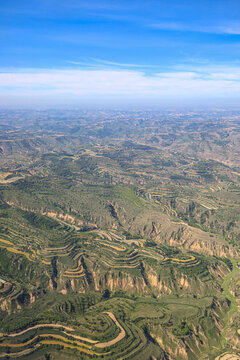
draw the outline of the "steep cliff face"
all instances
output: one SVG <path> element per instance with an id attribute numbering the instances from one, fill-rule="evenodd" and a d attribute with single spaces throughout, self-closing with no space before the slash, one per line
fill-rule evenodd
<path id="1" fill-rule="evenodd" d="M 41 294 L 38 292 L 32 292 L 24 291 L 20 290 L 19 292 L 15 294 L 11 299 L 11 297 L 4 299 L 3 298 L 1 302 L 0 300 L 0 310 L 5 311 L 9 314 L 18 310 L 20 310 L 34 303 L 36 300 Z"/>
<path id="2" fill-rule="evenodd" d="M 25 206 L 18 202 L 8 201 L 6 201 L 7 204 L 11 206 L 16 206 L 20 209 L 22 210 L 31 212 L 45 216 L 71 224 L 75 229 L 75 230 L 79 230 L 79 226 L 86 226 L 93 229 L 97 228 L 97 224 L 88 221 L 84 221 L 77 218 L 70 214 L 66 213 L 56 212 L 56 211 L 30 207 Z"/>
<path id="3" fill-rule="evenodd" d="M 143 278 L 141 277 L 134 276 L 124 271 L 113 271 L 109 271 L 104 273 L 97 271 L 93 271 L 92 275 L 94 280 L 95 288 L 98 291 L 103 288 L 107 288 L 112 291 L 120 290 L 135 294 L 150 293 L 149 287 L 146 284 Z"/>
<path id="4" fill-rule="evenodd" d="M 186 249 L 203 254 L 213 256 L 213 255 L 221 257 L 236 257 L 240 256 L 240 252 L 238 248 L 226 243 L 225 240 L 218 235 L 214 234 L 210 234 L 198 228 L 190 226 L 186 223 L 173 221 L 164 214 L 158 214 L 152 213 L 151 216 L 143 213 L 139 215 L 139 217 L 132 220 L 128 225 L 129 232 L 130 231 L 137 234 L 141 237 L 151 238 L 160 243 L 181 248 Z"/>
<path id="5" fill-rule="evenodd" d="M 175 295 L 184 296 L 186 293 L 192 296 L 201 296 L 202 294 L 213 295 L 217 292 L 221 292 L 221 285 L 223 277 L 228 273 L 227 267 L 223 264 L 201 265 L 195 270 L 193 265 L 193 270 L 187 268 L 183 268 L 169 264 L 169 267 L 161 267 L 157 270 L 153 267 L 143 261 L 139 267 L 132 272 L 127 269 L 114 269 L 110 267 L 108 270 L 104 270 L 100 267 L 91 267 L 89 262 L 87 270 L 89 274 L 90 282 L 84 277 L 81 280 L 73 279 L 67 281 L 62 278 L 59 283 L 59 290 L 66 289 L 67 293 L 72 290 L 80 292 L 84 292 L 93 287 L 97 291 L 108 288 L 112 292 L 120 290 L 130 294 L 150 294 L 155 296 L 168 295 L 172 294 Z M 213 281 L 210 279 L 218 279 Z"/>
<path id="6" fill-rule="evenodd" d="M 159 275 L 152 273 L 148 277 L 149 282 L 155 294 L 169 294 L 167 295 L 174 294 L 179 294 L 179 295 L 188 293 L 189 294 L 198 294 L 209 291 L 211 293 L 213 289 L 210 284 L 208 286 L 198 278 L 190 278 L 183 274 L 178 276 L 176 276 L 174 280 L 169 278 L 161 279 Z"/>
<path id="7" fill-rule="evenodd" d="M 232 247 L 226 244 L 218 237 L 216 235 L 212 237 L 208 234 L 199 229 L 191 227 L 187 225 L 180 225 L 177 230 L 172 231 L 171 236 L 163 241 L 170 246 L 176 246 L 183 249 L 183 248 L 188 249 L 192 251 L 207 255 L 213 256 L 213 255 L 221 257 L 233 257 L 239 255 L 239 250 Z M 158 235 L 157 239 L 160 241 L 161 239 Z"/>
<path id="8" fill-rule="evenodd" d="M 223 278 L 228 272 L 227 268 L 223 264 L 222 266 L 217 264 L 218 265 L 210 266 L 205 268 L 203 274 L 201 268 L 199 268 L 199 274 L 194 274 L 188 273 L 188 270 L 179 268 L 173 266 L 168 269 L 168 271 L 165 269 L 157 273 L 156 270 L 154 270 L 147 264 L 145 270 L 149 284 L 154 293 L 158 296 L 162 294 L 172 294 L 185 295 L 185 294 L 201 296 L 203 294 L 210 294 L 214 295 L 215 292 L 221 290 L 221 283 Z M 211 281 L 211 279 L 218 279 L 218 281 Z"/>
<path id="9" fill-rule="evenodd" d="M 215 255 L 221 257 L 233 257 L 240 256 L 240 252 L 239 249 L 226 242 L 222 235 L 212 234 L 197 227 L 190 226 L 181 220 L 174 220 L 170 217 L 162 212 L 156 211 L 149 205 L 145 207 L 136 208 L 135 214 L 130 214 L 125 208 L 116 202 L 112 204 L 113 220 L 112 226 L 119 226 L 119 223 L 130 232 L 139 235 L 139 237 L 151 238 L 161 243 L 182 248 L 212 256 Z"/>
<path id="10" fill-rule="evenodd" d="M 177 247 L 182 249 L 186 249 L 206 255 L 224 257 L 240 257 L 240 250 L 225 241 L 220 235 L 210 234 L 196 227 L 189 226 L 187 223 L 173 221 L 165 214 L 153 211 L 152 209 L 143 209 L 141 212 L 137 209 L 135 216 L 132 216 L 122 207 L 118 203 L 112 202 L 108 204 L 111 215 L 112 222 L 107 222 L 99 216 L 96 217 L 96 222 L 81 220 L 71 214 L 58 212 L 50 210 L 30 208 L 23 205 L 17 202 L 10 201 L 6 201 L 7 204 L 16 206 L 23 210 L 41 214 L 53 219 L 59 220 L 64 223 L 69 223 L 75 230 L 79 230 L 81 226 L 86 226 L 91 229 L 95 229 L 99 226 L 114 228 L 124 228 L 131 233 L 139 235 L 139 237 L 151 238 L 160 243 Z M 94 212 L 91 218 L 95 219 Z M 105 221 L 102 224 L 101 219 Z"/>

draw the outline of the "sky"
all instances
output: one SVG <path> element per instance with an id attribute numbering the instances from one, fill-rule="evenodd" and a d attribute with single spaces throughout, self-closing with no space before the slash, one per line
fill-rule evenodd
<path id="1" fill-rule="evenodd" d="M 156 106 L 164 104 L 193 103 L 240 104 L 240 0 L 127 0 L 57 0 L 0 0 L 0 106 L 32 107 L 37 106 L 94 106 L 137 105 Z"/>

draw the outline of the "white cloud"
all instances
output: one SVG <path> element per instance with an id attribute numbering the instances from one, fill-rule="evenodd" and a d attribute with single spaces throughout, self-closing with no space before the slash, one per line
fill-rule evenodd
<path id="1" fill-rule="evenodd" d="M 0 72 L 0 92 L 5 95 L 24 96 L 37 96 L 60 95 L 73 96 L 77 95 L 85 97 L 98 96 L 118 95 L 122 97 L 144 97 L 148 98 L 155 97 L 169 98 L 174 97 L 204 97 L 235 96 L 240 93 L 240 68 L 230 68 L 229 72 L 225 68 L 221 71 L 218 67 L 214 72 L 214 67 L 202 71 L 183 71 L 160 73 L 151 76 L 147 76 L 144 72 L 125 70 L 86 70 L 74 69 L 68 70 L 64 69 L 54 70 L 49 69 L 41 70 L 28 69 L 30 70 L 4 71 Z"/>

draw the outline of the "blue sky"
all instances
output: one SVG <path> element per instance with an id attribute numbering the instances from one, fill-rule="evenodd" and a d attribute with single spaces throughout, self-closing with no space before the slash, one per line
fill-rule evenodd
<path id="1" fill-rule="evenodd" d="M 105 105 L 128 103 L 154 105 L 173 100 L 183 102 L 212 99 L 233 99 L 237 101 L 240 95 L 240 0 L 234 0 L 175 0 L 169 1 L 157 0 L 127 0 L 93 0 L 89 1 L 75 0 L 30 0 L 0 0 L 0 105 L 16 104 L 21 105 L 37 104 L 56 105 L 64 102 L 68 105 L 88 104 Z"/>

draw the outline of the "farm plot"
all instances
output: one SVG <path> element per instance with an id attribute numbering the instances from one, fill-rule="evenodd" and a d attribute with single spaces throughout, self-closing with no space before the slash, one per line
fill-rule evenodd
<path id="1" fill-rule="evenodd" d="M 37 256 L 33 253 L 35 252 L 28 252 L 22 251 L 18 249 L 17 249 L 13 243 L 9 241 L 4 239 L 0 239 L 0 248 L 3 248 L 10 252 L 22 255 L 26 257 L 29 261 L 34 261 L 36 257 Z"/>
<path id="2" fill-rule="evenodd" d="M 221 355 L 216 358 L 215 360 L 240 360 L 240 355 L 233 354 L 229 353 L 225 353 Z"/>
<path id="3" fill-rule="evenodd" d="M 102 314 L 106 316 L 109 323 L 109 330 L 114 329 L 114 331 L 108 332 L 110 337 L 110 338 L 103 341 L 96 340 L 77 335 L 77 327 L 73 328 L 62 324 L 38 324 L 27 328 L 18 332 L 7 334 L 1 334 L 1 339 L 0 348 L 2 348 L 4 353 L 13 356 L 20 357 L 26 355 L 29 351 L 33 351 L 42 345 L 54 346 L 55 345 L 60 345 L 68 349 L 78 351 L 81 355 L 103 357 L 106 359 L 118 359 L 122 356 L 134 351 L 134 352 L 139 351 L 142 346 L 147 343 L 143 336 L 135 325 L 131 330 L 126 324 L 122 325 L 111 311 L 107 311 Z M 113 346 L 115 349 L 113 353 L 110 350 Z M 47 327 L 51 332 L 46 332 Z M 19 350 L 18 352 L 14 351 L 15 349 Z"/>
<path id="4" fill-rule="evenodd" d="M 200 260 L 193 255 L 184 254 L 179 251 L 179 258 L 175 256 L 170 256 L 166 255 L 163 249 L 158 247 L 154 248 L 154 247 L 149 248 L 145 247 L 146 243 L 144 239 L 133 239 L 127 240 L 123 235 L 113 234 L 109 232 L 107 235 L 109 240 L 111 239 L 111 243 L 106 241 L 98 240 L 97 249 L 99 248 L 99 244 L 108 247 L 101 256 L 101 260 L 103 264 L 109 267 L 114 268 L 134 268 L 140 266 L 140 262 L 145 258 L 150 258 L 155 259 L 162 264 L 166 263 L 171 262 L 181 263 L 189 266 L 193 266 L 198 264 Z M 138 250 L 132 248 L 131 243 L 133 243 L 139 246 Z M 122 247 L 121 243 L 127 244 L 125 248 Z"/>
<path id="5" fill-rule="evenodd" d="M 139 255 L 137 251 L 133 250 L 125 251 L 124 254 L 118 255 L 120 254 L 113 250 L 109 250 L 104 252 L 104 254 L 101 258 L 101 261 L 105 266 L 115 268 L 135 268 L 139 266 Z"/>

